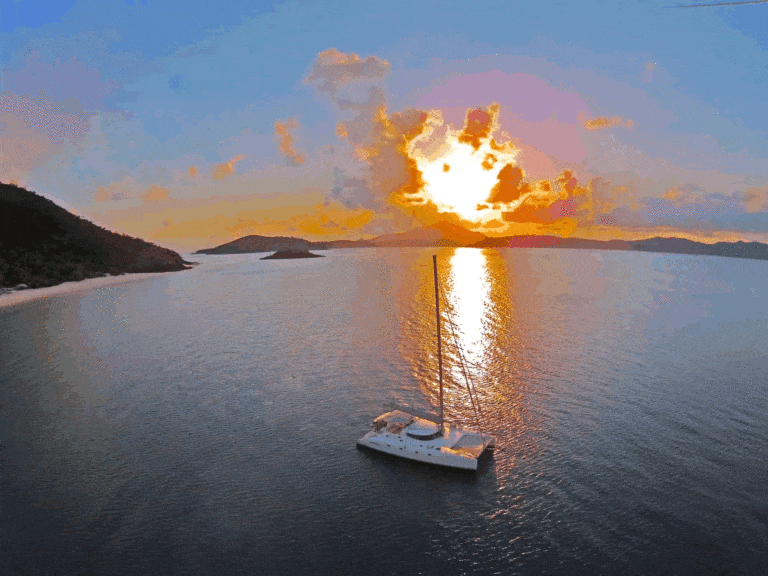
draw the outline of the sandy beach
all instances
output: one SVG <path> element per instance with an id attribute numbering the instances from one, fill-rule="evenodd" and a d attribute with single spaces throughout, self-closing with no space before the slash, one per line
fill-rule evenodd
<path id="1" fill-rule="evenodd" d="M 0 308 L 8 307 L 44 298 L 48 298 L 100 288 L 113 285 L 142 280 L 175 272 L 143 273 L 125 274 L 117 276 L 109 276 L 84 280 L 76 282 L 68 282 L 49 287 L 33 289 L 24 289 L 0 294 Z"/>

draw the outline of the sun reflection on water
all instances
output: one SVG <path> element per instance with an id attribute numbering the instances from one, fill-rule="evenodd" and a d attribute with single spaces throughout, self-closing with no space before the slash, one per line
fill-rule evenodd
<path id="1" fill-rule="evenodd" d="M 449 261 L 448 266 L 450 275 L 445 287 L 446 291 L 445 297 L 449 305 L 446 314 L 449 320 L 446 324 L 446 335 L 449 340 L 455 335 L 458 345 L 462 350 L 468 363 L 475 364 L 482 362 L 487 342 L 485 320 L 489 313 L 490 303 L 490 284 L 487 268 L 487 257 L 483 251 L 474 249 L 465 248 L 455 250 Z"/>
<path id="2" fill-rule="evenodd" d="M 475 428 L 480 428 L 497 437 L 499 445 L 508 447 L 498 452 L 494 465 L 495 474 L 500 479 L 511 472 L 515 457 L 531 449 L 519 445 L 526 438 L 528 390 L 526 382 L 527 366 L 526 351 L 531 345 L 530 336 L 519 320 L 521 291 L 516 271 L 498 249 L 440 248 L 437 252 L 438 277 L 443 294 L 440 301 L 445 414 L 447 419 Z M 424 251 L 409 267 L 414 276 L 402 286 L 415 286 L 401 294 L 404 303 L 400 351 L 411 367 L 412 375 L 422 399 L 436 412 L 439 405 L 439 394 L 434 285 L 431 254 Z M 476 415 L 472 405 L 472 399 L 466 385 L 465 371 L 474 386 L 481 413 Z"/>

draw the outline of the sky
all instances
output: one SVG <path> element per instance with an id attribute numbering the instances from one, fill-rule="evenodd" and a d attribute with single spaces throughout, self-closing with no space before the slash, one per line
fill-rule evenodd
<path id="1" fill-rule="evenodd" d="M 425 2 L 311 1 L 261 2 L 223 1 L 0 0 L 0 181 L 21 185 L 100 225 L 182 251 L 217 245 L 250 234 L 297 236 L 310 239 L 356 239 L 402 231 L 447 221 L 490 236 L 548 234 L 604 239 L 679 236 L 703 241 L 768 240 L 768 2 L 681 2 L 646 0 L 622 2 Z"/>

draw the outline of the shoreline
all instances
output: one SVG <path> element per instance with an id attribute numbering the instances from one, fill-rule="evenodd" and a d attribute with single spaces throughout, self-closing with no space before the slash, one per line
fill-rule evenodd
<path id="1" fill-rule="evenodd" d="M 177 272 L 176 270 L 167 272 L 155 272 L 133 273 L 87 279 L 75 282 L 67 282 L 50 287 L 26 289 L 4 293 L 0 293 L 0 309 L 40 299 L 76 293 L 98 288 L 156 277 Z"/>

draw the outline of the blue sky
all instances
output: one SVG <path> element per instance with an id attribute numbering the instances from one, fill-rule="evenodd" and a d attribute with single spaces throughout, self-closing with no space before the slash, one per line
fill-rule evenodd
<path id="1" fill-rule="evenodd" d="M 403 229 L 457 216 L 455 208 L 434 182 L 423 185 L 427 211 L 404 205 L 402 188 L 414 179 L 407 164 L 429 146 L 407 137 L 407 153 L 399 148 L 403 134 L 382 136 L 380 121 L 392 123 L 408 108 L 440 115 L 440 129 L 462 130 L 466 110 L 501 105 L 492 122 L 495 140 L 512 142 L 517 150 L 492 170 L 491 185 L 504 162 L 519 166 L 530 185 L 475 217 L 465 212 L 464 224 L 488 233 L 556 233 L 600 237 L 637 237 L 664 233 L 706 238 L 765 238 L 768 221 L 768 3 L 686 8 L 672 2 L 429 2 L 144 2 L 0 0 L 0 180 L 22 184 L 105 226 L 174 247 L 193 248 L 251 233 L 352 238 Z M 325 63 L 315 81 L 305 82 L 330 48 L 339 64 Z M 334 82 L 334 92 L 321 89 L 324 77 L 343 69 L 352 72 Z M 457 190 L 479 204 L 487 200 L 489 189 Z M 566 170 L 578 180 L 578 188 L 557 187 L 558 177 Z M 355 54 L 376 70 L 360 76 Z M 453 145 L 436 131 L 429 137 L 445 148 Z M 353 132 L 339 137 L 340 122 Z"/>

